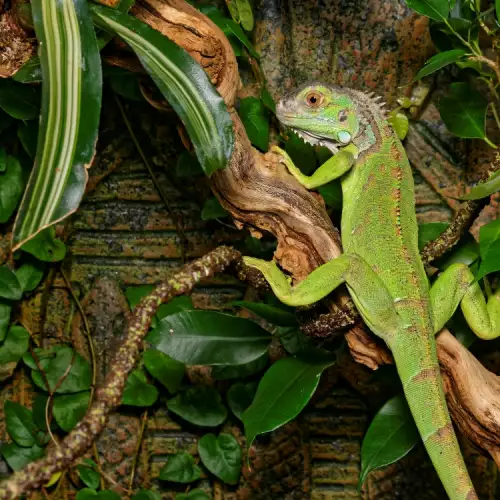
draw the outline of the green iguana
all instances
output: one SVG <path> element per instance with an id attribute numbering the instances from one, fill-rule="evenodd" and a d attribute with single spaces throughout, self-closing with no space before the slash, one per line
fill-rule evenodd
<path id="1" fill-rule="evenodd" d="M 277 118 L 308 142 L 328 147 L 335 154 L 310 176 L 303 175 L 284 151 L 276 147 L 271 150 L 278 153 L 289 171 L 301 184 L 311 189 L 342 176 L 343 206 L 341 225 L 342 244 L 345 253 L 314 270 L 307 278 L 292 287 L 290 279 L 274 263 L 247 257 L 244 263 L 261 271 L 280 301 L 292 306 L 304 306 L 319 301 L 344 282 L 364 321 L 373 332 L 384 340 L 392 352 L 408 403 L 424 444 L 450 499 L 455 500 L 471 500 L 477 498 L 461 454 L 446 405 L 437 358 L 434 337 L 441 330 L 460 304 L 468 324 L 480 338 L 489 339 L 500 336 L 500 291 L 490 296 L 488 303 L 467 265 L 455 264 L 446 269 L 430 287 L 419 253 L 413 177 L 404 148 L 389 124 L 378 100 L 359 91 L 317 83 L 304 86 L 281 100 L 277 108 Z"/>

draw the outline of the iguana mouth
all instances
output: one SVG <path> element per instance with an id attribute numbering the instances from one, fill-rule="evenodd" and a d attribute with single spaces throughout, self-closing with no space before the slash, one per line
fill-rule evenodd
<path id="1" fill-rule="evenodd" d="M 310 132 L 307 132 L 303 130 L 295 128 L 290 129 L 297 135 L 302 138 L 305 142 L 314 146 L 317 145 L 326 147 L 333 153 L 338 152 L 339 148 L 338 149 L 339 143 L 332 140 L 315 134 Z"/>

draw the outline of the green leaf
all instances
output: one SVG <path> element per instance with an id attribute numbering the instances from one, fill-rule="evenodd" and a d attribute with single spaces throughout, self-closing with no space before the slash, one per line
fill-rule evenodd
<path id="1" fill-rule="evenodd" d="M 342 207 L 342 191 L 340 183 L 337 179 L 317 188 L 324 200 L 326 205 L 334 209 L 335 210 L 340 211 Z"/>
<path id="2" fill-rule="evenodd" d="M 419 224 L 418 229 L 418 245 L 420 252 L 428 242 L 433 241 L 442 233 L 446 230 L 449 224 L 444 222 L 432 222 L 428 223 Z"/>
<path id="3" fill-rule="evenodd" d="M 111 87 L 113 91 L 129 100 L 138 101 L 145 101 L 139 85 L 139 78 L 137 74 L 122 69 L 122 74 L 113 73 L 108 79 Z"/>
<path id="4" fill-rule="evenodd" d="M 121 500 L 121 496 L 117 493 L 111 490 L 102 490 L 98 492 L 93 489 L 89 488 L 84 488 L 77 492 L 76 500 Z"/>
<path id="5" fill-rule="evenodd" d="M 227 417 L 227 410 L 221 402 L 221 396 L 212 386 L 199 386 L 191 387 L 168 401 L 167 404 L 168 410 L 178 415 L 188 422 L 199 426 L 214 427 L 223 423 Z"/>
<path id="6" fill-rule="evenodd" d="M 485 121 L 488 102 L 484 96 L 466 83 L 460 82 L 455 82 L 450 85 L 448 95 L 441 98 L 438 105 L 441 116 L 448 130 L 459 137 L 466 138 L 478 138 L 485 139 Z"/>
<path id="7" fill-rule="evenodd" d="M 40 361 L 40 365 L 44 370 L 50 389 L 59 394 L 80 392 L 89 389 L 91 384 L 91 370 L 88 361 L 71 348 L 64 346 L 56 346 L 49 351 L 45 356 L 39 356 Z M 45 379 L 36 367 L 32 372 L 32 378 L 35 384 L 42 389 L 47 390 Z M 71 367 L 61 384 L 59 380 L 65 375 L 69 364 Z"/>
<path id="8" fill-rule="evenodd" d="M 125 389 L 123 393 L 122 404 L 133 406 L 144 407 L 150 406 L 154 404 L 158 397 L 158 391 L 154 385 L 148 383 L 146 375 L 141 370 L 137 369 L 132 371 L 128 377 Z"/>
<path id="9" fill-rule="evenodd" d="M 170 393 L 174 393 L 178 391 L 185 373 L 185 368 L 183 364 L 171 358 L 162 352 L 154 349 L 148 349 L 143 355 L 144 365 L 150 374 L 158 380 L 168 389 Z"/>
<path id="10" fill-rule="evenodd" d="M 36 155 L 37 143 L 38 138 L 39 124 L 37 120 L 29 120 L 31 121 L 20 122 L 18 128 L 18 136 L 24 149 L 31 159 L 34 159 Z"/>
<path id="11" fill-rule="evenodd" d="M 148 295 L 156 288 L 152 285 L 141 285 L 143 286 L 130 287 L 125 290 L 125 294 L 129 304 L 131 310 L 134 310 L 139 303 L 142 299 L 144 297 Z"/>
<path id="12" fill-rule="evenodd" d="M 80 464 L 76 467 L 80 478 L 85 485 L 90 488 L 95 489 L 99 488 L 100 482 L 100 473 L 92 466 L 88 466 Z"/>
<path id="13" fill-rule="evenodd" d="M 77 209 L 84 193 L 88 176 L 87 172 L 95 153 L 101 103 L 102 81 L 100 56 L 87 0 L 33 0 L 32 4 L 36 38 L 44 50 L 39 51 L 43 78 L 42 109 L 35 165 L 19 210 L 13 233 L 13 251 L 18 248 L 45 228 L 65 218 Z"/>
<path id="14" fill-rule="evenodd" d="M 7 167 L 7 154 L 5 150 L 5 149 L 0 147 L 0 173 L 2 173 L 6 171 Z M 3 179 L 3 177 L 0 177 L 0 179 L 4 180 Z"/>
<path id="15" fill-rule="evenodd" d="M 395 109 L 388 114 L 387 120 L 393 129 L 400 140 L 402 141 L 406 138 L 409 128 L 409 122 L 408 118 L 406 114 Z"/>
<path id="16" fill-rule="evenodd" d="M 177 360 L 189 365 L 199 364 L 206 365 L 234 365 L 247 363 L 256 359 L 266 352 L 272 338 L 268 333 L 253 321 L 217 312 L 198 310 L 182 312 L 165 317 L 159 322 L 158 327 L 151 331 L 145 339 L 157 349 Z"/>
<path id="17" fill-rule="evenodd" d="M 38 261 L 33 259 L 33 261 L 25 263 L 18 269 L 17 269 L 15 274 L 23 292 L 29 292 L 34 290 L 38 285 L 43 277 L 45 267 L 42 263 Z"/>
<path id="18" fill-rule="evenodd" d="M 12 79 L 20 83 L 38 83 L 42 81 L 42 73 L 41 68 L 40 59 L 37 54 L 30 59 L 13 75 Z"/>
<path id="19" fill-rule="evenodd" d="M 36 445 L 28 448 L 26 447 L 21 447 L 14 443 L 3 443 L 0 448 L 0 452 L 10 467 L 15 471 L 23 469 L 26 465 L 35 460 L 44 456 L 44 449 Z"/>
<path id="20" fill-rule="evenodd" d="M 26 447 L 30 447 L 36 444 L 35 436 L 37 428 L 33 420 L 32 412 L 27 408 L 20 404 L 12 401 L 6 400 L 4 406 L 6 429 L 12 440 L 20 446 Z"/>
<path id="21" fill-rule="evenodd" d="M 294 314 L 283 309 L 266 304 L 243 301 L 234 301 L 231 305 L 242 307 L 252 312 L 273 324 L 281 326 L 296 326 L 298 322 Z"/>
<path id="22" fill-rule="evenodd" d="M 466 196 L 459 198 L 461 200 L 475 200 L 487 197 L 499 191 L 500 191 L 500 170 L 491 175 L 488 180 L 479 184 L 472 188 Z"/>
<path id="23" fill-rule="evenodd" d="M 280 327 L 276 330 L 275 334 L 279 339 L 284 348 L 291 354 L 297 354 L 311 347 L 311 343 L 310 339 L 303 333 L 302 333 L 298 327 Z"/>
<path id="24" fill-rule="evenodd" d="M 243 419 L 248 446 L 252 443 L 257 435 L 274 430 L 295 418 L 306 405 L 316 390 L 321 374 L 325 368 L 331 365 L 333 361 L 314 364 L 309 363 L 297 358 L 289 357 L 277 361 L 267 371 L 260 381 L 253 403 L 243 414 Z"/>
<path id="25" fill-rule="evenodd" d="M 198 451 L 201 459 L 206 468 L 224 482 L 233 485 L 237 484 L 240 476 L 242 453 L 240 446 L 236 439 L 232 435 L 221 433 L 217 438 L 214 434 L 210 433 L 205 435 L 198 441 Z"/>
<path id="26" fill-rule="evenodd" d="M 179 156 L 176 163 L 176 173 L 177 177 L 182 178 L 188 178 L 202 174 L 204 173 L 199 162 L 196 156 L 187 151 L 183 151 Z"/>
<path id="27" fill-rule="evenodd" d="M 167 100 L 182 120 L 193 144 L 199 160 L 206 174 L 210 175 L 218 169 L 225 168 L 232 153 L 234 141 L 233 124 L 224 102 L 213 86 L 204 70 L 180 47 L 147 25 L 132 17 L 102 6 L 91 5 L 94 20 L 99 26 L 115 32 L 129 44 L 138 56 L 141 62 Z"/>
<path id="28" fill-rule="evenodd" d="M 168 461 L 158 474 L 160 479 L 173 482 L 184 483 L 184 484 L 193 482 L 197 480 L 201 477 L 201 470 L 195 462 L 194 458 L 190 454 L 183 452 L 185 453 L 179 453 L 169 457 Z"/>
<path id="29" fill-rule="evenodd" d="M 257 389 L 257 382 L 252 381 L 248 383 L 239 382 L 232 385 L 228 391 L 227 394 L 228 403 L 231 410 L 238 419 L 242 420 L 242 415 L 251 405 Z"/>
<path id="30" fill-rule="evenodd" d="M 51 226 L 39 233 L 24 244 L 23 244 L 22 249 L 42 261 L 49 262 L 56 262 L 64 259 L 66 252 L 66 245 L 55 237 L 55 228 Z"/>
<path id="31" fill-rule="evenodd" d="M 497 219 L 488 224 L 481 226 L 479 234 L 479 242 L 481 261 L 480 267 L 477 275 L 475 276 L 477 281 L 486 275 L 500 270 L 500 219 Z"/>
<path id="32" fill-rule="evenodd" d="M 185 493 L 177 494 L 175 498 L 175 500 L 211 500 L 211 496 L 210 498 L 203 490 L 199 489 L 194 489 L 189 492 L 190 493 Z"/>
<path id="33" fill-rule="evenodd" d="M 145 490 L 143 489 L 139 491 L 139 492 L 132 496 L 131 500 L 162 500 L 161 496 L 159 493 L 149 490 Z"/>
<path id="34" fill-rule="evenodd" d="M 15 273 L 6 266 L 0 266 L 0 298 L 8 299 L 13 300 L 20 300 L 22 296 L 22 291 L 21 286 L 17 278 Z"/>
<path id="35" fill-rule="evenodd" d="M 465 50 L 457 49 L 453 50 L 442 52 L 436 54 L 426 61 L 425 66 L 420 70 L 412 81 L 414 82 L 437 71 L 442 68 L 459 60 L 463 58 L 466 54 Z"/>
<path id="36" fill-rule="evenodd" d="M 294 163 L 304 174 L 309 175 L 316 169 L 316 155 L 314 147 L 310 144 L 305 142 L 303 139 L 293 132 L 290 132 L 285 145 L 285 150 L 292 159 Z"/>
<path id="37" fill-rule="evenodd" d="M 212 369 L 212 375 L 215 380 L 224 380 L 238 378 L 244 378 L 255 374 L 263 370 L 267 365 L 269 360 L 267 352 L 262 355 L 262 356 L 251 362 L 245 364 L 229 366 L 214 366 Z"/>
<path id="38" fill-rule="evenodd" d="M 23 327 L 14 325 L 10 327 L 4 341 L 0 346 L 0 382 L 11 376 L 19 361 L 28 349 L 30 336 L 27 330 Z M 0 319 L 1 321 L 2 307 L 0 302 Z"/>
<path id="39" fill-rule="evenodd" d="M 44 393 L 37 392 L 35 397 L 32 408 L 33 419 L 38 429 L 45 433 L 48 433 L 46 418 L 46 407 L 48 396 Z M 52 431 L 56 430 L 58 426 L 53 417 L 50 422 L 50 427 Z"/>
<path id="40" fill-rule="evenodd" d="M 160 320 L 169 315 L 177 313 L 183 311 L 193 310 L 194 306 L 191 297 L 184 295 L 172 299 L 167 303 L 160 306 L 157 311 L 156 316 Z"/>
<path id="41" fill-rule="evenodd" d="M 0 342 L 3 341 L 7 332 L 10 321 L 10 317 L 12 308 L 12 306 L 10 302 L 4 299 L 0 299 Z M 2 347 L 0 347 L 0 359 L 2 356 Z M 2 380 L 0 377 L 0 381 Z"/>
<path id="42" fill-rule="evenodd" d="M 477 242 L 472 239 L 472 241 L 460 246 L 448 256 L 445 256 L 444 259 L 440 259 L 436 264 L 436 267 L 443 271 L 455 263 L 461 263 L 465 264 L 469 266 L 478 260 L 479 256 L 479 246 Z"/>
<path id="43" fill-rule="evenodd" d="M 413 418 L 403 395 L 398 395 L 387 402 L 379 411 L 373 420 L 364 438 L 361 453 L 361 471 L 359 479 L 359 487 L 363 484 L 368 474 L 373 470 L 393 463 L 405 456 L 420 440 Z"/>
<path id="44" fill-rule="evenodd" d="M 254 24 L 254 18 L 251 5 L 248 0 L 232 0 L 231 4 L 236 2 L 237 9 L 239 14 L 240 22 L 243 28 L 247 31 L 252 31 Z"/>
<path id="45" fill-rule="evenodd" d="M 245 127 L 249 139 L 253 145 L 265 152 L 268 148 L 269 132 L 269 115 L 261 100 L 254 97 L 248 97 L 240 100 L 239 115 Z"/>
<path id="46" fill-rule="evenodd" d="M 40 113 L 40 88 L 35 86 L 25 85 L 3 77 L 0 81 L 0 107 L 7 113 L 14 118 L 20 120 L 30 120 L 38 117 Z"/>
<path id="47" fill-rule="evenodd" d="M 420 14 L 428 17 L 437 21 L 442 21 L 448 18 L 449 10 L 449 0 L 406 0 L 407 5 L 414 10 Z"/>
<path id="48" fill-rule="evenodd" d="M 23 170 L 17 158 L 8 155 L 6 159 L 4 172 L 0 172 L 0 224 L 8 221 L 16 208 L 23 192 L 25 183 L 24 180 Z"/>
<path id="49" fill-rule="evenodd" d="M 261 90 L 261 94 L 260 97 L 264 105 L 265 106 L 275 114 L 276 112 L 276 104 L 274 100 L 267 87 L 263 86 Z"/>
<path id="50" fill-rule="evenodd" d="M 500 0 L 495 0 L 495 4 L 496 16 L 498 22 L 500 22 Z"/>
<path id="51" fill-rule="evenodd" d="M 201 212 L 201 220 L 211 220 L 228 217 L 229 214 L 226 211 L 222 206 L 219 201 L 216 197 L 211 197 L 205 201 L 204 205 Z"/>
<path id="52" fill-rule="evenodd" d="M 67 432 L 71 431 L 86 413 L 90 397 L 90 393 L 87 391 L 73 394 L 55 396 L 53 402 L 53 415 L 57 423 L 63 430 Z"/>

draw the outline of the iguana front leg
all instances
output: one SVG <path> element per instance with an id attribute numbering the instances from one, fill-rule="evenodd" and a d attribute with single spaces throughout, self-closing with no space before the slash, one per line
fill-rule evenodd
<path id="1" fill-rule="evenodd" d="M 439 276 L 431 288 L 430 295 L 435 333 L 439 332 L 454 313 L 459 304 L 469 326 L 478 337 L 487 340 L 500 336 L 500 289 L 491 295 L 487 301 L 478 283 L 474 281 L 474 276 L 468 267 L 464 264 L 453 264 Z"/>
<path id="2" fill-rule="evenodd" d="M 244 263 L 261 271 L 278 299 L 285 304 L 292 306 L 303 306 L 317 302 L 329 294 L 341 284 L 346 283 L 357 308 L 366 320 L 369 327 L 378 335 L 387 341 L 390 337 L 401 325 L 393 300 L 387 288 L 381 279 L 363 259 L 355 254 L 342 254 L 341 256 L 326 263 L 314 270 L 303 280 L 296 285 L 292 286 L 289 279 L 278 267 L 274 261 L 270 262 L 250 257 L 243 257 Z"/>
<path id="3" fill-rule="evenodd" d="M 358 148 L 352 144 L 350 144 L 330 158 L 324 163 L 310 176 L 305 175 L 296 167 L 288 154 L 283 150 L 277 146 L 272 146 L 270 151 L 281 156 L 281 161 L 292 175 L 304 186 L 308 189 L 313 189 L 327 183 L 340 177 L 353 166 L 359 152 Z"/>

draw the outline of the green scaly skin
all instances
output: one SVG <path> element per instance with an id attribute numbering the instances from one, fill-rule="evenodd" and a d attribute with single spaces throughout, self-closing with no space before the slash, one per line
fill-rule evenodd
<path id="1" fill-rule="evenodd" d="M 304 280 L 293 287 L 275 263 L 252 258 L 245 258 L 246 264 L 261 270 L 280 301 L 293 306 L 302 306 L 314 303 L 326 296 L 342 283 L 346 284 L 355 304 L 368 327 L 386 342 L 393 354 L 407 400 L 424 444 L 450 499 L 455 500 L 471 500 L 477 498 L 461 454 L 446 405 L 439 370 L 434 338 L 460 304 L 467 321 L 475 333 L 482 338 L 494 338 L 500 334 L 500 292 L 491 295 L 487 301 L 466 265 L 456 264 L 447 269 L 430 288 L 419 253 L 413 177 L 403 146 L 387 122 L 384 113 L 376 99 L 361 92 L 317 83 L 302 87 L 282 100 L 277 107 L 277 118 L 310 143 L 327 146 L 335 155 L 310 176 L 301 174 L 284 151 L 274 148 L 292 175 L 309 190 L 342 176 L 343 206 L 341 229 L 344 254 L 315 270 Z"/>

